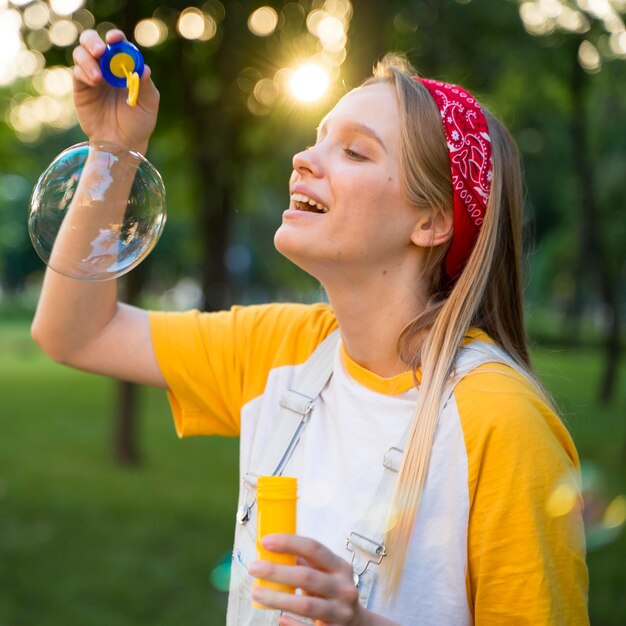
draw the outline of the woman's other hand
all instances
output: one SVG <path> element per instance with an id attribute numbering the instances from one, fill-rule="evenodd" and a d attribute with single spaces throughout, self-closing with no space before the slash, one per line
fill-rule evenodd
<path id="1" fill-rule="evenodd" d="M 89 29 L 81 33 L 80 44 L 72 51 L 75 64 L 73 71 L 74 85 L 74 102 L 80 126 L 91 141 L 106 141 L 145 154 L 150 136 L 155 128 L 159 102 L 159 94 L 150 77 L 150 68 L 146 65 L 140 83 L 139 95 L 136 106 L 132 107 L 126 103 L 127 89 L 114 87 L 105 81 L 99 66 L 99 61 L 106 49 L 106 45 L 95 30 Z M 106 36 L 106 43 L 110 44 L 125 40 L 124 34 L 118 30 L 110 30 Z"/>
<path id="2" fill-rule="evenodd" d="M 253 600 L 267 607 L 288 612 L 315 620 L 317 625 L 327 625 L 360 626 L 377 623 L 376 617 L 361 607 L 358 601 L 358 591 L 353 582 L 353 573 L 351 565 L 320 543 L 312 539 L 286 534 L 273 534 L 262 538 L 263 547 L 273 552 L 292 554 L 298 557 L 298 565 L 280 565 L 265 561 L 255 561 L 250 564 L 249 572 L 252 576 L 265 580 L 289 585 L 301 589 L 302 595 L 284 593 L 263 587 L 254 587 L 253 592 Z M 296 626 L 298 622 L 287 616 L 281 616 L 279 623 L 282 626 Z M 380 624 L 391 624 L 387 620 L 381 619 Z"/>

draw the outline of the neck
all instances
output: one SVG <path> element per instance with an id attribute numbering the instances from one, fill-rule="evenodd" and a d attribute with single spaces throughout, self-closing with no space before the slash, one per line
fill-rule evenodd
<path id="1" fill-rule="evenodd" d="M 398 340 L 405 327 L 424 310 L 427 298 L 423 278 L 419 267 L 382 272 L 365 278 L 350 276 L 323 282 L 338 321 L 345 350 L 356 363 L 381 377 L 390 377 L 406 371 L 409 367 L 401 358 L 398 351 Z"/>

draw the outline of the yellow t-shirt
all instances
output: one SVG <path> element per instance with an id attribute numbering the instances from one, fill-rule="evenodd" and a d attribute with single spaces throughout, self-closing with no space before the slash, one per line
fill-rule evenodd
<path id="1" fill-rule="evenodd" d="M 540 625 L 587 625 L 587 572 L 584 560 L 584 537 L 579 501 L 572 507 L 555 500 L 561 485 L 577 485 L 578 457 L 568 432 L 529 381 L 505 365 L 491 364 L 479 368 L 460 381 L 440 417 L 419 512 L 407 551 L 406 564 L 396 603 L 385 603 L 381 585 L 373 591 L 371 609 L 403 625 L 519 624 Z M 239 308 L 217 313 L 151 313 L 151 329 L 157 359 L 170 388 L 169 395 L 178 435 L 218 434 L 240 436 L 240 472 L 253 471 L 255 460 L 269 439 L 276 417 L 279 397 L 320 342 L 338 326 L 330 306 L 275 304 Z M 333 374 L 285 472 L 299 477 L 298 533 L 316 538 L 346 559 L 345 538 L 366 512 L 381 476 L 383 454 L 398 442 L 413 416 L 417 393 L 411 372 L 384 379 L 353 362 L 339 344 Z M 466 341 L 490 341 L 481 331 L 472 331 Z"/>

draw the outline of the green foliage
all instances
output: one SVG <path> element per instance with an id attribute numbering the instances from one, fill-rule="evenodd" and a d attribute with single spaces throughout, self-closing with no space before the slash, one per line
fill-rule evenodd
<path id="1" fill-rule="evenodd" d="M 570 119 L 573 108 L 571 80 L 581 35 L 557 32 L 545 37 L 530 36 L 523 27 L 517 2 L 435 2 L 400 0 L 385 3 L 355 2 L 347 59 L 331 94 L 315 105 L 296 105 L 286 99 L 268 115 L 252 115 L 246 100 L 256 81 L 304 57 L 312 49 L 304 18 L 315 2 L 277 3 L 281 17 L 278 31 L 269 38 L 253 36 L 245 22 L 258 2 L 227 3 L 223 19 L 219 3 L 202 3 L 219 21 L 217 37 L 205 42 L 184 40 L 176 35 L 176 20 L 188 2 L 171 2 L 155 9 L 153 2 L 113 0 L 86 4 L 99 22 L 113 23 L 131 33 L 138 20 L 155 15 L 167 23 L 171 34 L 164 43 L 143 51 L 162 95 L 161 116 L 148 155 L 165 177 L 170 209 L 167 229 L 151 260 L 153 281 L 162 288 L 191 273 L 209 283 L 230 282 L 232 295 L 251 301 L 275 291 L 297 293 L 315 289 L 315 285 L 273 251 L 272 235 L 285 205 L 291 155 L 312 140 L 315 124 L 342 91 L 360 82 L 377 56 L 387 50 L 405 50 L 423 74 L 460 82 L 475 91 L 509 126 L 522 148 L 528 184 L 527 213 L 541 258 L 529 285 L 531 300 L 588 315 L 598 308 L 597 279 L 582 271 L 587 265 L 581 255 L 581 199 L 574 166 Z M 600 235 L 609 257 L 614 282 L 623 281 L 624 269 L 621 247 L 626 228 L 621 188 L 624 159 L 626 86 L 624 61 L 606 61 L 601 72 L 588 77 L 586 102 L 590 155 L 597 180 L 596 195 L 601 218 Z M 22 289 L 31 274 L 40 268 L 26 235 L 24 214 L 28 193 L 40 172 L 62 148 L 81 139 L 79 131 L 48 133 L 33 145 L 20 145 L 7 126 L 0 122 L 0 284 L 4 290 Z M 11 98 L 20 97 L 31 88 L 23 79 L 0 91 L 0 111 L 8 113 Z M 224 258 L 232 247 L 247 251 L 248 269 L 233 272 Z M 53 48 L 46 54 L 48 64 L 71 63 L 70 50 Z M 591 40 L 602 42 L 602 28 L 592 18 Z"/>

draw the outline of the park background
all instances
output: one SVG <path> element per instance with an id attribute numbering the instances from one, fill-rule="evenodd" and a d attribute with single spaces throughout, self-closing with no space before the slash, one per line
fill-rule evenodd
<path id="1" fill-rule="evenodd" d="M 292 154 L 313 140 L 316 123 L 341 95 L 367 77 L 375 60 L 388 50 L 405 51 L 423 75 L 461 83 L 506 122 L 519 144 L 526 172 L 526 313 L 537 371 L 556 399 L 582 458 L 590 576 L 590 616 L 594 626 L 626 624 L 626 377 L 623 366 L 625 289 L 626 55 L 625 0 L 349 0 L 158 2 L 115 0 L 0 0 L 0 626 L 216 625 L 224 623 L 226 564 L 231 543 L 237 479 L 236 439 L 176 439 L 164 393 L 79 373 L 50 362 L 30 339 L 29 328 L 44 269 L 30 243 L 26 225 L 29 196 L 39 175 L 63 148 L 83 140 L 71 106 L 71 52 L 82 29 L 121 27 L 141 48 L 161 94 L 160 119 L 147 155 L 163 175 L 168 195 L 168 222 L 163 236 L 149 259 L 122 281 L 125 299 L 153 309 L 217 308 L 274 300 L 314 301 L 324 297 L 316 283 L 276 254 L 271 239 L 286 203 Z M 290 87 L 296 69 L 307 62 L 322 68 L 330 81 L 325 92 L 310 78 L 295 95 Z"/>

